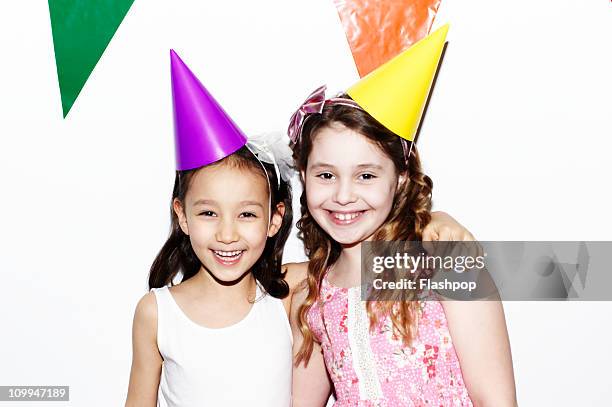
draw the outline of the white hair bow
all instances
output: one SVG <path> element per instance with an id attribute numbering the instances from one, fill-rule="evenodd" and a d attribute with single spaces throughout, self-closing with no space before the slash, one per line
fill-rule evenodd
<path id="1" fill-rule="evenodd" d="M 248 138 L 247 147 L 261 162 L 265 162 L 273 165 L 274 167 L 277 179 L 277 187 L 279 187 L 281 179 L 288 183 L 295 172 L 291 149 L 289 146 L 289 138 L 284 132 L 265 132 Z"/>

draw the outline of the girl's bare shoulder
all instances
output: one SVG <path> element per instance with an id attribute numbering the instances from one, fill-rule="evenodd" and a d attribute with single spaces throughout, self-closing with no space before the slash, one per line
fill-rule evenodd
<path id="1" fill-rule="evenodd" d="M 157 327 L 157 321 L 158 315 L 157 302 L 154 291 L 150 291 L 141 298 L 136 306 L 134 317 L 134 328 L 144 329 L 148 331 Z"/>

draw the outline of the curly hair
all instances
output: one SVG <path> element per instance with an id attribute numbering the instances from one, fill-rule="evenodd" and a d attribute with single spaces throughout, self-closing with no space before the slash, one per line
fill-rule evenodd
<path id="1" fill-rule="evenodd" d="M 431 197 L 433 184 L 431 179 L 423 173 L 417 151 L 414 147 L 407 161 L 405 157 L 402 139 L 385 127 L 363 110 L 340 104 L 327 103 L 320 114 L 310 115 L 305 122 L 300 139 L 293 145 L 296 168 L 302 172 L 306 171 L 308 158 L 312 150 L 314 140 L 320 130 L 335 125 L 340 125 L 357 132 L 379 147 L 394 163 L 398 176 L 403 175 L 404 181 L 399 183 L 391 210 L 387 218 L 373 236 L 373 241 L 421 241 L 423 228 L 431 221 Z M 328 268 L 336 262 L 342 249 L 339 243 L 333 240 L 317 223 L 308 210 L 306 196 L 306 186 L 302 178 L 304 189 L 300 198 L 301 208 L 301 217 L 297 223 L 300 237 L 303 241 L 309 260 L 307 276 L 308 294 L 298 311 L 299 319 L 299 326 L 303 336 L 303 343 L 296 356 L 296 365 L 303 362 L 307 365 L 313 350 L 314 336 L 307 322 L 308 311 L 318 302 L 322 280 Z M 390 316 L 394 330 L 407 345 L 415 338 L 419 312 L 419 304 L 416 300 L 417 290 L 402 290 L 401 298 L 384 298 L 385 294 L 378 294 L 376 298 L 369 296 L 366 307 L 372 329 L 382 316 Z M 349 99 L 347 95 L 340 96 Z"/>

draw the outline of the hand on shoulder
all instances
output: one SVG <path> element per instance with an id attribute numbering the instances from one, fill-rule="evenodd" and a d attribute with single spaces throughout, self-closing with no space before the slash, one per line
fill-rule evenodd
<path id="1" fill-rule="evenodd" d="M 425 226 L 422 235 L 422 241 L 474 241 L 475 239 L 471 232 L 462 225 L 450 215 L 441 211 L 431 212 L 431 220 L 429 224 Z"/>

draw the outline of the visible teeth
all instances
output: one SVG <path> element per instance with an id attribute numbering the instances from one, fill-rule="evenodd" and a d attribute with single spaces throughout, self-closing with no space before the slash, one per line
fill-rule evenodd
<path id="1" fill-rule="evenodd" d="M 334 217 L 342 221 L 346 220 L 350 220 L 354 219 L 360 215 L 362 213 L 360 212 L 357 212 L 353 213 L 349 213 L 345 214 L 341 213 L 336 213 L 335 212 Z"/>
<path id="2" fill-rule="evenodd" d="M 231 257 L 236 256 L 241 253 L 243 252 L 241 251 L 224 251 L 214 250 L 215 253 L 220 256 L 227 257 Z"/>

